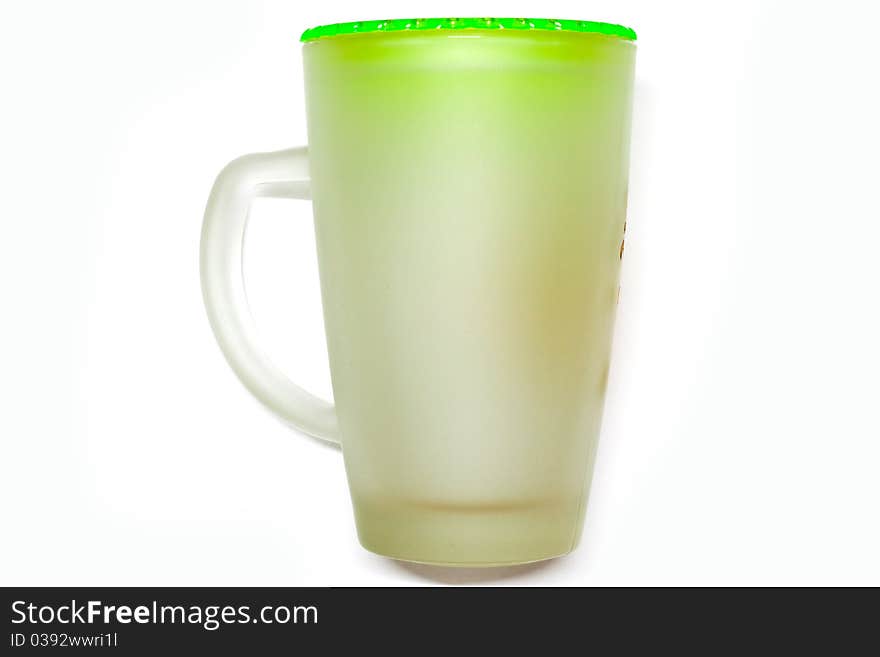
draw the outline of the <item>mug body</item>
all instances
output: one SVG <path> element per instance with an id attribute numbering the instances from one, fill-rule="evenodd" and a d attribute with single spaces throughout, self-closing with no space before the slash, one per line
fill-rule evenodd
<path id="1" fill-rule="evenodd" d="M 630 120 L 635 43 L 605 34 L 538 31 L 435 31 L 340 35 L 304 44 L 310 171 L 327 341 L 345 463 L 360 541 L 367 549 L 394 558 L 439 564 L 480 565 L 520 563 L 563 555 L 575 546 L 581 533 L 606 388 L 625 221 Z"/>

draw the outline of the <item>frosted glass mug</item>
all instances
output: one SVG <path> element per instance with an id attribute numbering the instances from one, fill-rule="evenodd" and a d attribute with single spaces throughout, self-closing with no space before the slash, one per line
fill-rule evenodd
<path id="1" fill-rule="evenodd" d="M 204 297 L 213 330 L 233 370 L 262 402 L 296 428 L 323 439 L 341 443 L 360 542 L 369 550 L 398 559 L 449 565 L 498 565 L 535 561 L 569 553 L 580 539 L 605 395 L 624 235 L 635 38 L 625 27 L 554 21 L 562 27 L 521 19 L 426 19 L 438 24 L 360 23 L 307 30 L 303 46 L 309 147 L 245 156 L 229 164 L 217 178 L 206 211 L 201 242 L 201 271 Z M 250 202 L 259 195 L 312 199 L 325 324 L 335 406 L 303 391 L 278 371 L 256 341 L 241 277 L 241 248 Z"/>

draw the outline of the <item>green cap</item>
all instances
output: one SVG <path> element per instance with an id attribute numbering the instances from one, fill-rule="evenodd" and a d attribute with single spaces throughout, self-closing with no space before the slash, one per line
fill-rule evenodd
<path id="1" fill-rule="evenodd" d="M 349 22 L 318 26 L 306 30 L 301 37 L 302 42 L 344 35 L 385 32 L 435 31 L 440 30 L 498 30 L 533 31 L 559 31 L 602 34 L 632 41 L 636 41 L 636 33 L 630 28 L 621 25 L 601 22 L 539 18 L 419 18 Z"/>

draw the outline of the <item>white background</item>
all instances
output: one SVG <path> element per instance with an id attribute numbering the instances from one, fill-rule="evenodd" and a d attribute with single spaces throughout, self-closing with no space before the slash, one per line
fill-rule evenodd
<path id="1" fill-rule="evenodd" d="M 536 584 L 880 584 L 880 307 L 880 92 L 876 2 L 642 2 L 241 2 L 149 1 L 4 3 L 0 32 L 0 172 L 3 206 L 0 239 L 0 585 L 299 585 L 473 583 Z M 306 136 L 298 33 L 315 23 L 422 15 L 539 15 L 615 21 L 639 32 L 629 223 L 614 360 L 600 449 L 583 542 L 574 555 L 542 565 L 489 571 L 452 571 L 400 564 L 369 554 L 357 544 L 340 452 L 288 430 L 248 395 L 229 370 L 210 332 L 200 297 L 197 245 L 204 203 L 216 172 L 237 154 L 301 144 Z M 245 264 L 249 295 L 268 350 L 293 378 L 329 398 L 330 391 L 309 205 L 290 201 L 260 201 L 249 234 Z"/>

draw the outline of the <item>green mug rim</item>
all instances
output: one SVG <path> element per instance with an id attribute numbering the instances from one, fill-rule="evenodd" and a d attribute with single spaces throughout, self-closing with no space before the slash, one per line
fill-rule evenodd
<path id="1" fill-rule="evenodd" d="M 498 30 L 547 31 L 601 34 L 631 41 L 636 41 L 636 34 L 633 29 L 618 24 L 602 22 L 564 19 L 534 18 L 416 18 L 412 19 L 400 19 L 344 22 L 313 27 L 304 31 L 300 38 L 301 43 L 338 36 L 374 33 L 450 30 Z"/>

